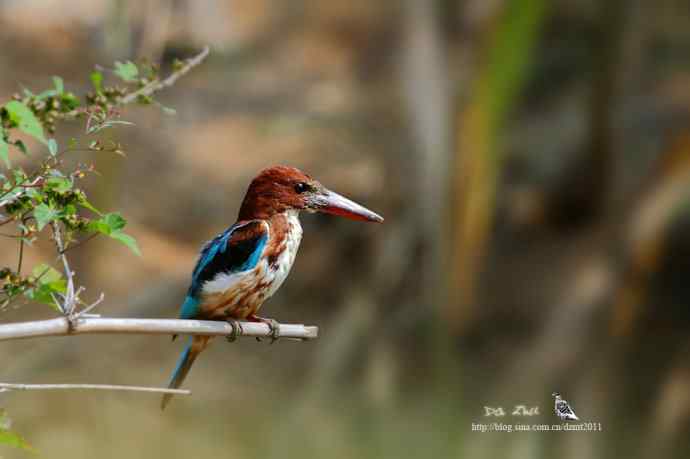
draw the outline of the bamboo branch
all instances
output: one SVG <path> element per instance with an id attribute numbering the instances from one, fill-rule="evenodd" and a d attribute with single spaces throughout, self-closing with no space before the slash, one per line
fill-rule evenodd
<path id="1" fill-rule="evenodd" d="M 183 389 L 177 389 L 150 387 L 118 385 L 94 384 L 24 384 L 0 383 L 0 393 L 10 391 L 56 390 L 97 390 L 120 391 L 148 392 L 153 393 L 166 393 L 178 395 L 190 395 L 192 391 Z"/>
<path id="2" fill-rule="evenodd" d="M 238 322 L 239 326 L 233 333 L 233 328 L 228 322 L 214 321 L 163 319 L 96 318 L 78 317 L 70 321 L 64 317 L 53 319 L 37 321 L 0 324 L 0 341 L 18 339 L 54 336 L 64 336 L 78 334 L 161 334 L 166 335 L 181 334 L 215 336 L 227 336 L 248 337 L 263 337 L 270 338 L 274 335 L 268 324 L 257 322 Z M 316 339 L 318 335 L 318 327 L 299 324 L 278 324 L 278 329 L 275 337 L 302 340 Z"/>

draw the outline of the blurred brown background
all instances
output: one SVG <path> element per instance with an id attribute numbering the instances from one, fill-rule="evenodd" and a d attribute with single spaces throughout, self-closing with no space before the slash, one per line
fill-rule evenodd
<path id="1" fill-rule="evenodd" d="M 73 254 L 80 280 L 94 297 L 105 291 L 101 314 L 125 317 L 175 317 L 201 243 L 233 222 L 247 183 L 262 166 L 292 164 L 387 217 L 384 226 L 365 225 L 324 216 L 304 216 L 305 239 L 289 280 L 262 312 L 281 321 L 320 325 L 320 339 L 309 343 L 214 342 L 186 381 L 194 396 L 178 398 L 163 415 L 156 396 L 121 393 L 9 393 L 0 398 L 23 435 L 47 458 L 243 457 L 682 458 L 690 457 L 690 89 L 690 4 L 685 0 L 488 0 L 390 1 L 244 0 L 36 1 L 0 0 L 0 93 L 5 101 L 23 86 L 36 90 L 50 86 L 50 75 L 62 75 L 69 90 L 82 94 L 93 65 L 146 56 L 168 65 L 210 43 L 212 57 L 160 97 L 178 113 L 171 117 L 155 109 L 128 109 L 124 117 L 137 125 L 116 130 L 129 155 L 90 157 L 104 176 L 90 182 L 92 200 L 100 209 L 122 210 L 145 255 L 139 259 L 113 241 L 97 240 Z M 181 346 L 165 337 L 88 336 L 3 343 L 0 349 L 2 382 L 81 382 L 161 386 L 166 383 Z M 602 423 L 603 432 L 480 433 L 471 431 L 472 422 L 554 424 L 552 391 L 560 391 L 583 420 Z M 483 406 L 511 408 L 517 404 L 541 407 L 538 417 L 486 418 Z M 1 314 L 2 323 L 52 315 L 45 306 L 28 306 Z M 31 248 L 28 261 L 53 260 L 49 245 Z M 12 262 L 16 250 L 0 240 L 0 265 Z M 80 133 L 78 126 L 62 126 L 61 140 Z M 27 457 L 25 452 L 2 449 L 0 457 Z"/>

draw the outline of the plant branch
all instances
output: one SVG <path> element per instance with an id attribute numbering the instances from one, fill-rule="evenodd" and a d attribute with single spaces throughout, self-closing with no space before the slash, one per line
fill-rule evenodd
<path id="1" fill-rule="evenodd" d="M 123 106 L 135 102 L 141 97 L 148 97 L 159 91 L 172 86 L 177 82 L 177 80 L 186 74 L 192 69 L 200 64 L 208 55 L 210 51 L 209 46 L 205 46 L 199 54 L 191 58 L 187 59 L 181 67 L 162 80 L 157 79 L 137 90 L 117 100 L 116 105 Z M 25 192 L 26 188 L 36 187 L 41 185 L 42 175 L 35 178 L 32 182 L 27 184 L 28 177 L 11 189 L 4 192 L 0 192 L 0 209 L 20 198 Z M 84 108 L 78 108 L 65 113 L 58 114 L 57 117 L 64 120 L 73 119 L 85 113 Z M 0 222 L 0 226 L 14 220 L 9 218 Z M 24 188 L 18 191 L 17 188 Z M 11 193 L 16 190 L 14 194 Z"/>
<path id="2" fill-rule="evenodd" d="M 64 245 L 62 239 L 59 223 L 55 222 L 52 222 L 53 233 L 58 255 L 63 264 L 65 276 L 67 280 L 66 292 L 65 294 L 63 303 L 61 308 L 64 314 L 71 316 L 74 312 L 76 307 L 76 297 L 74 287 L 74 276 L 64 251 Z"/>
<path id="3" fill-rule="evenodd" d="M 147 97 L 161 90 L 174 85 L 176 81 L 187 73 L 193 68 L 198 65 L 206 58 L 210 51 L 209 46 L 205 46 L 199 54 L 186 60 L 184 64 L 177 70 L 172 73 L 166 78 L 162 80 L 157 80 L 150 83 L 138 90 L 125 96 L 119 100 L 119 105 L 125 105 L 134 102 L 140 97 Z"/>
<path id="4" fill-rule="evenodd" d="M 41 186 L 44 179 L 41 175 L 27 184 L 29 177 L 24 178 L 21 182 L 18 183 L 13 187 L 3 193 L 0 194 L 0 209 L 13 202 L 20 198 L 24 194 L 26 189 Z M 11 217 L 1 223 L 2 225 L 8 222 L 13 220 Z M 23 190 L 19 190 L 20 187 Z"/>
<path id="5" fill-rule="evenodd" d="M 19 246 L 19 250 L 17 268 L 17 275 L 21 274 L 22 265 L 23 261 L 24 247 L 24 240 L 22 236 L 20 239 Z"/>
<path id="6" fill-rule="evenodd" d="M 169 76 L 162 80 L 155 80 L 139 89 L 121 98 L 116 102 L 119 107 L 136 101 L 140 97 L 148 97 L 161 90 L 169 87 L 175 84 L 178 79 L 186 74 L 193 68 L 199 65 L 208 55 L 210 51 L 209 47 L 205 46 L 199 54 L 186 60 L 184 64 L 178 69 L 172 72 Z M 60 119 L 72 119 L 84 114 L 83 108 L 79 108 L 59 115 Z"/>
<path id="7" fill-rule="evenodd" d="M 77 317 L 70 321 L 65 317 L 60 318 L 37 321 L 0 324 L 0 341 L 18 339 L 54 336 L 64 336 L 78 334 L 161 334 L 166 335 L 181 334 L 215 336 L 233 336 L 233 328 L 228 322 L 214 321 L 163 319 L 98 318 Z M 277 337 L 302 340 L 316 339 L 318 335 L 318 327 L 299 324 L 279 324 Z M 240 326 L 235 329 L 236 337 L 272 337 L 272 331 L 268 324 L 257 322 L 238 322 Z"/>
<path id="8" fill-rule="evenodd" d="M 102 233 L 93 233 L 87 237 L 75 243 L 64 248 L 60 253 L 61 256 L 69 251 L 81 246 L 85 244 L 101 234 Z"/>
<path id="9" fill-rule="evenodd" d="M 15 391 L 50 390 L 97 390 L 120 391 L 151 392 L 149 393 L 168 393 L 178 395 L 190 395 L 191 391 L 183 389 L 175 389 L 150 387 L 117 385 L 93 384 L 24 384 L 0 383 L 0 392 Z"/>

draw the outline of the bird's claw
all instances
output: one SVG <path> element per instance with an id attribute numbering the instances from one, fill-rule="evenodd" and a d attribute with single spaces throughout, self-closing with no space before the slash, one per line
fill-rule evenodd
<path id="1" fill-rule="evenodd" d="M 239 336 L 242 336 L 243 332 L 243 329 L 240 322 L 236 320 L 232 319 L 227 321 L 230 325 L 232 328 L 232 333 L 226 337 L 226 340 L 231 343 L 236 341 Z"/>
<path id="2" fill-rule="evenodd" d="M 272 319 L 267 319 L 267 321 L 266 322 L 270 329 L 271 344 L 275 343 L 280 337 L 280 325 L 276 320 Z"/>
<path id="3" fill-rule="evenodd" d="M 269 336 L 271 340 L 270 343 L 271 345 L 280 339 L 280 324 L 274 319 L 258 318 L 257 316 L 257 321 L 264 323 L 269 327 L 270 332 Z M 262 342 L 262 337 L 256 337 L 257 342 Z"/>

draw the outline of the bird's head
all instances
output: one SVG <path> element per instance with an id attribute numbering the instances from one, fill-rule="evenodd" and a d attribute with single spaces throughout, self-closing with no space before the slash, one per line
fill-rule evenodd
<path id="1" fill-rule="evenodd" d="M 560 393 L 556 392 L 554 392 L 550 395 L 552 395 L 552 397 L 558 398 L 560 397 Z"/>
<path id="2" fill-rule="evenodd" d="M 263 170 L 254 178 L 249 186 L 240 210 L 239 220 L 265 219 L 277 214 L 292 210 L 298 211 L 319 212 L 333 214 L 360 221 L 382 222 L 383 218 L 377 214 L 350 200 L 326 188 L 319 182 L 296 168 L 284 166 L 275 166 Z"/>

